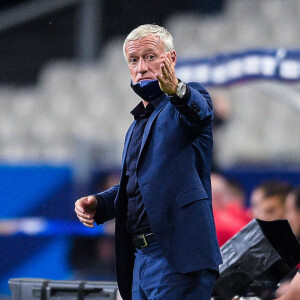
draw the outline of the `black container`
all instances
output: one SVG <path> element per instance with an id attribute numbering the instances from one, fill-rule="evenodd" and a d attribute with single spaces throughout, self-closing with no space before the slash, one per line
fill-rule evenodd
<path id="1" fill-rule="evenodd" d="M 44 279 L 22 278 L 9 279 L 9 285 L 11 292 L 11 300 L 93 300 L 116 300 L 118 291 L 117 284 L 116 282 L 78 281 L 52 281 Z"/>
<path id="2" fill-rule="evenodd" d="M 293 233 L 287 220 L 278 220 L 268 222 L 254 219 L 245 227 L 225 244 L 221 248 L 223 263 L 220 267 L 220 276 L 216 281 L 213 293 L 215 299 L 222 300 L 232 299 L 235 295 L 246 296 L 254 295 L 262 297 L 262 299 L 271 299 L 272 295 L 276 289 L 278 282 L 294 268 L 300 262 L 300 245 Z"/>

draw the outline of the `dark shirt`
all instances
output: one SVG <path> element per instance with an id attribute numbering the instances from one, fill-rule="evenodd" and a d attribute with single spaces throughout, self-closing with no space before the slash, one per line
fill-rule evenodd
<path id="1" fill-rule="evenodd" d="M 154 107 L 150 102 L 145 109 L 145 107 L 141 101 L 130 113 L 135 117 L 136 123 L 132 133 L 131 139 L 129 143 L 127 152 L 126 157 L 126 172 L 127 184 L 126 189 L 128 198 L 127 225 L 127 229 L 130 234 L 135 235 L 141 234 L 148 233 L 152 232 L 145 209 L 143 201 L 141 192 L 138 184 L 136 172 L 137 168 L 137 162 L 139 154 L 141 148 L 142 138 L 146 124 L 154 109 Z"/>

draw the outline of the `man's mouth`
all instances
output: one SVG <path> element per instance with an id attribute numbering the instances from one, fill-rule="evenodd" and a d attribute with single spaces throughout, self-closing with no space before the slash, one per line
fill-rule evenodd
<path id="1" fill-rule="evenodd" d="M 138 80 L 138 82 L 148 80 L 155 80 L 151 78 L 142 78 Z"/>

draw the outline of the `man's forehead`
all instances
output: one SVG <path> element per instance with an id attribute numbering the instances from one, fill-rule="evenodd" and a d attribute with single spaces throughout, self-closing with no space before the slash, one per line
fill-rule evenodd
<path id="1" fill-rule="evenodd" d="M 273 196 L 268 196 L 263 199 L 263 203 L 269 203 L 271 205 L 277 204 L 279 205 L 283 205 L 283 202 L 280 196 L 278 195 L 271 195 Z"/>
<path id="2" fill-rule="evenodd" d="M 125 48 L 128 53 L 135 51 L 141 51 L 139 50 L 147 51 L 156 50 L 154 49 L 160 48 L 164 46 L 163 43 L 159 37 L 151 34 L 144 37 L 140 38 L 136 40 L 132 40 L 128 41 Z"/>

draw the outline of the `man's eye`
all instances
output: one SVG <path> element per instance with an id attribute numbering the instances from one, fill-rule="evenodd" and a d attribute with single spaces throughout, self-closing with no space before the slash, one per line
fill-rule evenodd
<path id="1" fill-rule="evenodd" d="M 148 58 L 150 60 L 154 60 L 155 56 L 153 55 L 149 55 Z"/>
<path id="2" fill-rule="evenodd" d="M 135 64 L 137 61 L 137 59 L 135 58 L 130 58 L 129 62 L 132 64 Z"/>

